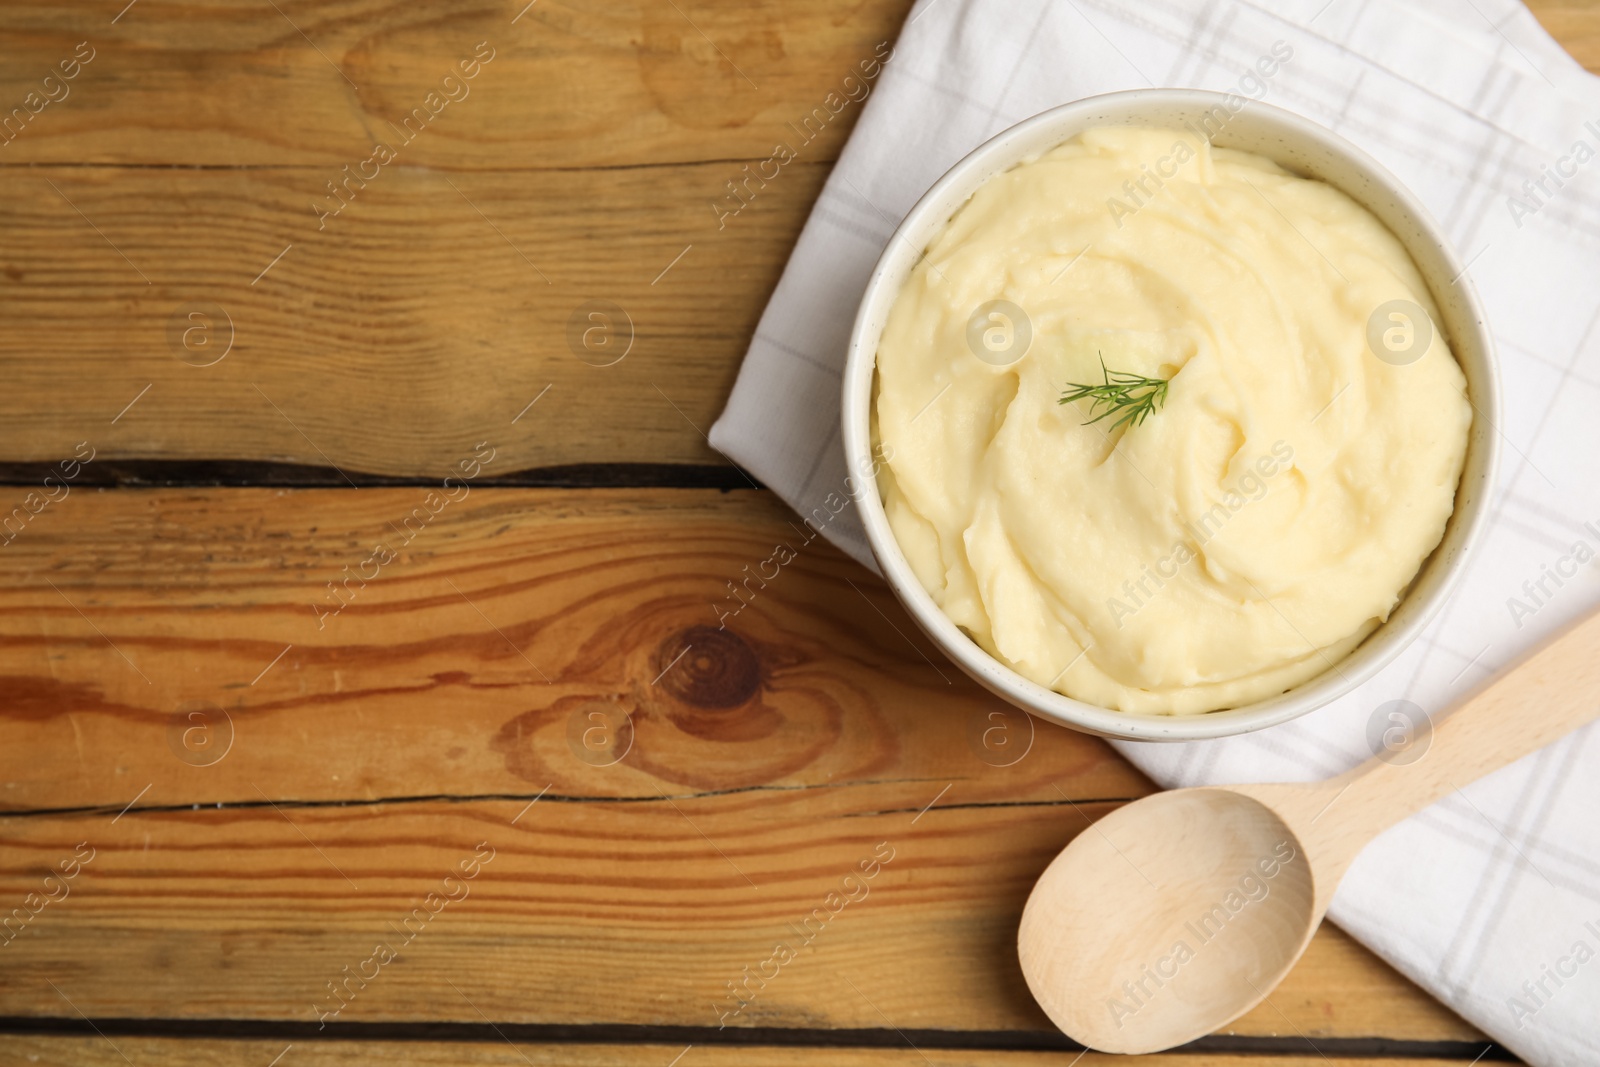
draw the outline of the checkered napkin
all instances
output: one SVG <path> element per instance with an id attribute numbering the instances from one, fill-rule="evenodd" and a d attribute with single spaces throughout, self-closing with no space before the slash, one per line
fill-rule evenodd
<path id="1" fill-rule="evenodd" d="M 1299 721 L 1238 739 L 1181 745 L 1119 745 L 1125 755 L 1163 785 L 1327 778 L 1368 757 L 1372 722 L 1391 701 L 1407 700 L 1433 713 L 1600 600 L 1600 392 L 1600 160 L 1576 145 L 1600 151 L 1600 82 L 1583 71 L 1515 0 L 1230 0 L 923 0 L 915 7 L 766 309 L 712 443 L 806 514 L 845 485 L 838 403 L 848 332 L 870 271 L 901 217 L 946 169 L 991 135 L 1044 109 L 1089 95 L 1152 85 L 1234 90 L 1277 40 L 1289 42 L 1294 56 L 1267 81 L 1264 99 L 1331 127 L 1379 159 L 1415 191 L 1447 229 L 1485 300 L 1504 364 L 1504 461 L 1489 535 L 1464 584 L 1423 639 L 1361 690 Z M 1330 918 L 1453 1008 L 1534 1065 L 1600 1064 L 1600 729 L 1588 728 L 1469 787 L 1385 833 L 1360 856 L 1334 901 Z M 873 566 L 861 527 L 847 508 L 823 532 L 858 560 Z"/>

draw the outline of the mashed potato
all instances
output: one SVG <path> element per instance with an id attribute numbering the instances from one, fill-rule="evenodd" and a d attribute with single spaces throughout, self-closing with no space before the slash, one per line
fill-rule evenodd
<path id="1" fill-rule="evenodd" d="M 1189 714 L 1268 699 L 1331 667 L 1385 620 L 1444 532 L 1462 467 L 1471 417 L 1464 377 L 1441 334 L 1429 290 L 1398 240 L 1366 210 L 1329 185 L 1292 175 L 1263 157 L 1213 147 L 1190 132 L 1108 127 L 1092 131 L 986 182 L 933 242 L 896 299 L 880 343 L 873 429 L 890 463 L 878 476 L 890 524 L 915 573 L 946 614 L 994 656 L 1028 678 L 1078 699 L 1127 712 Z M 1070 384 L 1100 384 L 1108 370 L 1169 380 L 1164 403 L 1138 424 L 1116 428 L 1087 400 L 1057 403 Z"/>

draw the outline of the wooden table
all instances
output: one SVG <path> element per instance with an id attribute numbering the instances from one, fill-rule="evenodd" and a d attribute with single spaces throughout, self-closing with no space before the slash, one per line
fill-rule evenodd
<path id="1" fill-rule="evenodd" d="M 1071 1049 L 1027 996 L 1011 944 L 1022 900 L 1046 860 L 1097 816 L 1153 787 L 1099 741 L 1013 717 L 984 741 L 997 702 L 937 664 L 882 584 L 827 547 L 809 547 L 722 633 L 712 605 L 794 528 L 785 508 L 709 449 L 704 439 L 771 288 L 855 114 L 845 115 L 732 220 L 711 203 L 905 18 L 906 0 L 483 3 L 97 1 L 0 7 L 0 101 L 15 107 L 0 146 L 1 490 L 0 658 L 0 1063 L 305 1064 L 381 1060 L 396 1064 L 1020 1064 L 1069 1062 Z M 1272 1001 L 1201 1044 L 1150 1063 L 1470 1062 L 1488 1042 L 1337 930 L 1325 929 Z M 1587 64 L 1600 61 L 1598 7 L 1569 0 L 1538 11 Z M 614 331 L 585 348 L 578 308 L 609 300 Z"/>

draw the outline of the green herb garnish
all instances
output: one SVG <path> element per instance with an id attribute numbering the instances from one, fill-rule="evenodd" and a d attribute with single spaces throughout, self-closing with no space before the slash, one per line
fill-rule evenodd
<path id="1" fill-rule="evenodd" d="M 1071 383 L 1057 402 L 1062 405 L 1082 399 L 1091 399 L 1090 413 L 1095 416 L 1083 424 L 1088 425 L 1120 412 L 1110 429 L 1115 429 L 1126 424 L 1137 426 L 1151 413 L 1163 405 L 1168 388 L 1169 380 L 1107 370 L 1102 354 L 1100 359 L 1104 382 L 1099 385 Z"/>

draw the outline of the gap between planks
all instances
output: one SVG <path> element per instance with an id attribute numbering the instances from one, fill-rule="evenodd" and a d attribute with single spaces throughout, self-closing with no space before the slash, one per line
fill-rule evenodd
<path id="1" fill-rule="evenodd" d="M 305 1042 L 338 1041 L 446 1041 L 473 1043 L 672 1045 L 805 1048 L 914 1049 L 1007 1052 L 1081 1052 L 1084 1048 L 1059 1032 L 942 1030 L 885 1028 L 825 1029 L 758 1027 L 705 1027 L 616 1024 L 558 1024 L 439 1022 L 379 1022 L 318 1024 L 283 1020 L 127 1018 L 88 1020 L 65 1017 L 0 1017 L 0 1034 L 265 1039 Z M 1170 1051 L 1167 1056 L 1202 1056 L 1227 1054 L 1453 1061 L 1466 1063 L 1519 1062 L 1513 1054 L 1497 1044 L 1447 1040 L 1408 1040 L 1374 1037 L 1307 1038 L 1212 1035 Z"/>

